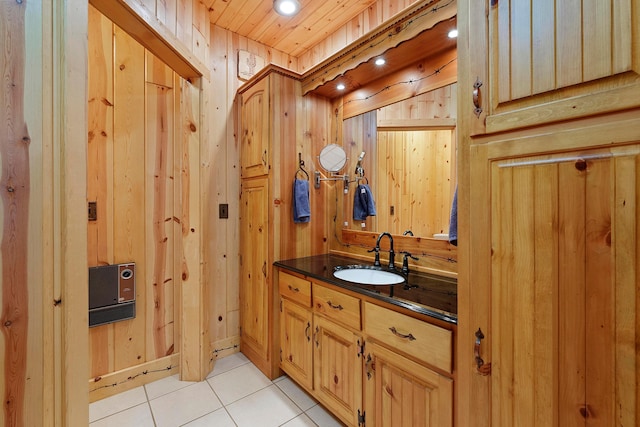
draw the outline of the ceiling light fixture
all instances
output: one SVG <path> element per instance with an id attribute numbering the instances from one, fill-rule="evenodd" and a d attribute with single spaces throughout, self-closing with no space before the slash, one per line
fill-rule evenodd
<path id="1" fill-rule="evenodd" d="M 380 66 L 385 64 L 386 62 L 387 61 L 383 58 L 377 58 L 375 61 L 375 65 Z"/>
<path id="2" fill-rule="evenodd" d="M 339 90 L 343 90 L 347 87 L 343 84 L 341 83 L 339 84 L 335 87 Z"/>
<path id="3" fill-rule="evenodd" d="M 448 36 L 450 38 L 457 38 L 458 34 L 458 30 L 456 29 L 452 29 L 454 30 L 449 31 Z"/>
<path id="4" fill-rule="evenodd" d="M 283 16 L 291 16 L 295 15 L 299 12 L 300 8 L 300 4 L 298 0 L 274 0 L 273 5 L 274 10 L 279 14 Z"/>

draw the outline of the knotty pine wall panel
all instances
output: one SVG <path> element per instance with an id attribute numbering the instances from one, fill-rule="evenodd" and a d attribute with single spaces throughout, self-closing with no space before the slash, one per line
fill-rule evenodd
<path id="1" fill-rule="evenodd" d="M 113 134 L 114 142 L 112 164 L 106 164 L 113 172 L 112 205 L 113 203 L 113 260 L 107 260 L 106 264 L 135 261 L 137 265 L 136 271 L 140 271 L 144 264 L 145 247 L 144 236 L 145 213 L 140 203 L 144 198 L 144 169 L 140 167 L 144 154 L 144 127 L 140 125 L 145 119 L 144 95 L 145 91 L 144 79 L 145 61 L 143 48 L 120 29 L 114 26 L 114 76 L 113 97 L 114 111 Z M 138 363 L 138 355 L 144 355 L 144 323 L 140 318 L 134 321 L 116 323 L 110 326 L 91 328 L 92 354 L 100 353 L 102 340 L 96 341 L 93 333 L 99 333 L 99 329 L 106 329 L 106 334 L 113 333 L 109 341 L 114 346 L 109 346 L 110 354 L 110 370 L 119 370 Z M 137 279 L 138 289 L 146 282 Z M 145 301 L 143 291 L 141 302 Z M 137 304 L 138 310 L 141 304 Z"/>
<path id="2" fill-rule="evenodd" d="M 85 425 L 88 415 L 86 380 L 88 346 L 86 324 L 87 289 L 86 250 L 86 144 L 88 128 L 86 109 L 88 91 L 85 83 L 87 52 L 86 31 L 87 21 L 86 6 L 77 2 L 60 7 L 57 2 L 2 1 L 0 5 L 0 73 L 4 78 L 0 93 L 0 159 L 2 174 L 2 190 L 0 194 L 1 250 L 0 302 L 2 306 L 0 344 L 0 397 L 3 403 L 0 426 L 40 426 Z"/>
<path id="3" fill-rule="evenodd" d="M 265 63 L 272 63 L 285 68 L 296 69 L 296 59 L 278 51 L 216 26 L 210 28 L 211 36 L 209 50 L 211 81 L 203 80 L 203 95 L 209 120 L 205 123 L 208 143 L 202 145 L 202 165 L 201 185 L 203 221 L 203 276 L 203 286 L 209 290 L 208 305 L 210 309 L 209 336 L 213 350 L 212 357 L 219 357 L 238 350 L 239 338 L 239 218 L 240 200 L 239 139 L 235 98 L 237 90 L 245 82 L 238 78 L 238 50 L 246 50 L 265 59 Z M 218 204 L 228 204 L 229 219 L 218 219 Z M 297 154 L 291 154 L 297 160 Z"/>
<path id="4" fill-rule="evenodd" d="M 151 83 L 146 83 L 146 131 L 145 156 L 144 207 L 143 212 L 148 213 L 144 224 L 145 232 L 146 257 L 145 262 L 146 276 L 150 279 L 149 296 L 146 303 L 147 333 L 152 339 L 148 341 L 147 355 L 148 359 L 158 358 L 172 354 L 174 350 L 174 288 L 176 284 L 176 274 L 174 270 L 174 246 L 175 238 L 173 225 L 175 216 L 174 211 L 174 125 L 173 121 L 174 103 L 174 92 L 173 88 Z"/>
<path id="5" fill-rule="evenodd" d="M 181 272 L 176 270 L 176 240 L 175 223 L 180 221 L 181 212 L 174 212 L 176 189 L 176 171 L 180 171 L 181 159 L 175 159 L 174 150 L 177 131 L 175 122 L 180 108 L 179 92 L 174 87 L 178 79 L 174 72 L 96 10 L 90 7 L 89 44 L 89 98 L 88 183 L 87 188 L 88 198 L 98 202 L 98 219 L 88 222 L 88 257 L 90 266 L 129 262 L 136 262 L 136 318 L 90 328 L 90 377 L 94 379 L 92 390 L 99 390 L 115 372 L 151 364 L 176 352 L 176 287 L 181 280 Z M 104 397 L 103 389 L 94 395 Z M 129 387 L 123 384 L 121 391 Z"/>

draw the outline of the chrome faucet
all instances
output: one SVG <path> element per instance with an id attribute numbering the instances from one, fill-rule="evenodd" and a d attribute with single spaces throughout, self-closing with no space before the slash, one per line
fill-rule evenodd
<path id="1" fill-rule="evenodd" d="M 376 246 L 374 249 L 376 253 L 376 257 L 374 262 L 374 266 L 380 266 L 379 254 L 380 246 L 380 242 L 383 237 L 386 236 L 389 238 L 390 245 L 389 256 L 389 264 L 388 268 L 391 270 L 395 270 L 395 266 L 394 262 L 395 256 L 393 238 L 391 234 L 387 232 L 382 232 L 378 237 L 376 242 Z"/>

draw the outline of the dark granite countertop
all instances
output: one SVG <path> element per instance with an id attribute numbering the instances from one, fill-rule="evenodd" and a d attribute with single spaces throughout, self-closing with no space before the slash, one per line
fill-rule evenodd
<path id="1" fill-rule="evenodd" d="M 418 272 L 410 272 L 405 283 L 394 285 L 362 285 L 335 278 L 333 274 L 335 267 L 353 265 L 369 265 L 370 263 L 353 258 L 328 254 L 278 261 L 274 263 L 275 266 L 288 270 L 359 293 L 423 314 L 457 325 L 457 280 L 453 278 Z"/>

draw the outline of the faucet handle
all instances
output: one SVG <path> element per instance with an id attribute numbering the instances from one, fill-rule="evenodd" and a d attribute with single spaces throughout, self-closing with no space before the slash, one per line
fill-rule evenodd
<path id="1" fill-rule="evenodd" d="M 375 255 L 374 266 L 379 267 L 381 266 L 380 260 L 379 247 L 378 248 L 377 246 L 373 248 L 367 251 L 367 252 L 372 253 L 370 252 L 375 252 Z"/>
<path id="2" fill-rule="evenodd" d="M 410 253 L 406 251 L 405 251 L 400 252 L 404 255 L 403 257 L 402 272 L 406 274 L 410 273 L 409 272 L 408 262 L 408 258 L 410 258 L 414 260 L 418 260 L 420 259 L 414 256 Z"/>

